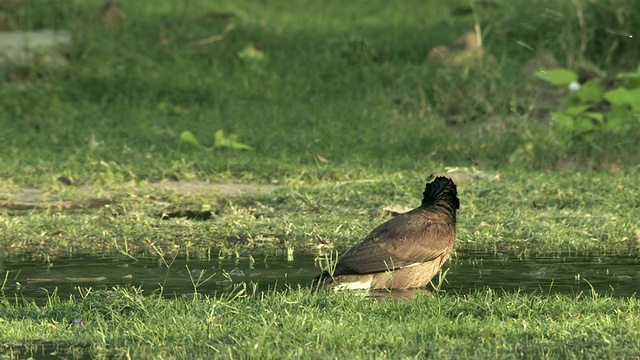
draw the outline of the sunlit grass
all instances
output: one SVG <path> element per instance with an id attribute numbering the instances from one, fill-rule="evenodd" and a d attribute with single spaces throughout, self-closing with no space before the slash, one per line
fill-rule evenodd
<path id="1" fill-rule="evenodd" d="M 93 292 L 67 300 L 53 300 L 46 305 L 0 303 L 0 328 L 5 346 L 26 354 L 37 345 L 32 341 L 52 340 L 63 349 L 79 349 L 90 354 L 145 357 L 162 355 L 171 358 L 198 357 L 289 358 L 346 357 L 352 358 L 428 356 L 442 358 L 478 357 L 485 358 L 522 357 L 526 358 L 563 357 L 609 358 L 637 356 L 640 352 L 637 330 L 640 310 L 637 299 L 613 298 L 587 294 L 578 296 L 506 293 L 479 290 L 471 295 L 422 295 L 411 301 L 376 300 L 361 298 L 348 293 L 319 292 L 311 293 L 307 290 L 293 290 L 263 294 L 247 294 L 247 289 L 240 288 L 234 293 L 221 298 L 179 299 L 167 301 L 155 296 L 141 296 L 133 290 L 119 289 L 107 292 Z"/>
<path id="2" fill-rule="evenodd" d="M 268 253 L 286 254 L 290 249 L 298 253 L 325 253 L 336 250 L 343 251 L 391 216 L 383 209 L 399 205 L 410 208 L 419 205 L 426 175 L 437 169 L 426 167 L 424 171 L 369 176 L 366 182 L 300 181 L 288 183 L 272 194 L 228 199 L 212 193 L 186 195 L 171 192 L 157 193 L 146 187 L 128 188 L 127 192 L 115 191 L 114 203 L 98 209 L 81 211 L 39 210 L 6 213 L 0 220 L 0 249 L 5 255 L 22 256 L 115 255 L 120 254 L 157 256 L 159 251 L 203 258 L 224 254 L 243 257 Z M 563 253 L 614 253 L 630 255 L 639 253 L 640 236 L 637 220 L 640 216 L 638 174 L 612 175 L 601 173 L 573 173 L 496 171 L 486 173 L 483 177 L 458 185 L 461 208 L 458 214 L 458 240 L 455 246 L 456 251 L 478 251 L 536 255 Z M 166 218 L 166 214 L 176 210 L 184 211 L 184 217 Z M 202 220 L 187 217 L 189 211 L 195 214 L 209 214 Z"/>
<path id="3" fill-rule="evenodd" d="M 637 126 L 627 134 L 601 134 L 591 143 L 567 143 L 548 135 L 549 114 L 558 99 L 542 95 L 552 91 L 532 79 L 526 64 L 550 51 L 560 67 L 577 68 L 591 64 L 626 69 L 637 67 L 627 59 L 637 59 L 637 49 L 624 34 L 635 34 L 636 21 L 618 22 L 612 5 L 583 4 L 582 14 L 573 2 L 533 1 L 520 4 L 479 2 L 473 9 L 466 0 L 444 4 L 410 1 L 392 6 L 378 1 L 361 4 L 268 2 L 241 1 L 217 3 L 193 2 L 124 3 L 119 31 L 105 31 L 99 14 L 100 1 L 71 2 L 59 7 L 42 0 L 25 3 L 16 20 L 26 29 L 67 28 L 73 35 L 73 42 L 64 52 L 69 59 L 68 68 L 41 70 L 38 66 L 6 75 L 10 81 L 0 83 L 0 118 L 3 124 L 0 172 L 3 182 L 51 186 L 59 176 L 72 177 L 82 183 L 99 184 L 133 180 L 192 179 L 267 181 L 295 178 L 347 179 L 366 178 L 368 174 L 419 170 L 427 164 L 456 166 L 479 164 L 486 167 L 552 168 L 557 160 L 569 156 L 580 166 L 601 170 L 614 166 L 629 170 L 638 164 Z M 441 44 L 452 45 L 458 37 L 480 25 L 487 59 L 459 66 L 425 64 L 424 59 L 431 48 Z M 204 146 L 210 146 L 217 130 L 238 135 L 240 141 L 257 151 L 203 151 L 180 143 L 180 133 L 191 130 Z M 266 60 L 255 64 L 238 55 L 251 43 L 263 50 Z M 607 20 L 613 32 L 580 28 L 580 16 L 595 24 Z M 235 27 L 221 40 L 201 46 L 193 43 L 221 33 L 231 24 Z M 637 10 L 631 1 L 622 5 L 631 19 Z M 317 154 L 331 162 L 319 167 Z M 230 12 L 230 19 L 215 17 L 222 12 Z M 580 46 L 582 39 L 588 41 L 585 50 Z"/>

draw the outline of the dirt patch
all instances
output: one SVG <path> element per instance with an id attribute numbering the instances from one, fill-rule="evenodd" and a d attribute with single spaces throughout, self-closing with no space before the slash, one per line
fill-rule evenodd
<path id="1" fill-rule="evenodd" d="M 56 195 L 41 189 L 31 188 L 22 188 L 12 193 L 5 193 L 0 196 L 0 208 L 14 211 L 56 208 L 62 210 L 71 210 L 101 207 L 105 205 L 118 202 L 118 198 L 122 191 L 106 190 L 87 185 L 74 187 L 64 195 Z M 243 184 L 199 182 L 163 182 L 159 183 L 150 183 L 145 185 L 133 184 L 122 189 L 128 191 L 139 189 L 150 188 L 159 192 L 188 195 L 197 194 L 210 194 L 225 198 L 230 198 L 242 196 L 251 196 L 271 193 L 279 188 L 279 186 L 270 184 Z"/>
<path id="2" fill-rule="evenodd" d="M 195 182 L 163 182 L 161 183 L 149 183 L 150 187 L 165 191 L 172 191 L 178 193 L 190 194 L 199 193 L 216 193 L 223 197 L 236 197 L 246 195 L 251 196 L 256 195 L 269 194 L 281 187 L 277 185 L 267 184 L 245 184 L 223 183 Z"/>

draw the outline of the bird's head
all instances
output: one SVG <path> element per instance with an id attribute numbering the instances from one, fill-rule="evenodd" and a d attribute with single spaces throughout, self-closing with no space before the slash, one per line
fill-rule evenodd
<path id="1" fill-rule="evenodd" d="M 454 216 L 456 211 L 461 206 L 457 194 L 457 188 L 454 182 L 450 178 L 442 176 L 438 176 L 431 182 L 426 184 L 425 190 L 423 194 L 424 195 L 421 206 L 424 207 L 428 207 L 438 205 L 448 208 L 453 212 Z"/>

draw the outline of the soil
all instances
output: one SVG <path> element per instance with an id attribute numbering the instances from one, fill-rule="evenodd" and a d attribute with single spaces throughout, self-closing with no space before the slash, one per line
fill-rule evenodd
<path id="1" fill-rule="evenodd" d="M 66 196 L 54 196 L 45 190 L 34 188 L 21 188 L 17 191 L 9 194 L 5 193 L 0 196 L 0 209 L 4 209 L 16 211 L 36 209 L 57 208 L 64 210 L 70 210 L 86 208 L 96 208 L 113 203 L 118 202 L 118 192 L 111 190 L 106 190 L 88 185 L 78 186 Z M 190 181 L 188 182 L 170 182 L 150 183 L 144 186 L 164 193 L 168 192 L 179 195 L 206 194 L 213 194 L 219 197 L 230 198 L 247 195 L 249 196 L 267 194 L 279 189 L 279 185 L 265 184 L 212 183 L 203 181 Z M 134 187 L 139 185 L 131 185 Z"/>

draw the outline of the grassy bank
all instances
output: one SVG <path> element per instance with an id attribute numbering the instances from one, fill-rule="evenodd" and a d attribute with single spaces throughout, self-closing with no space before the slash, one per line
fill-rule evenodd
<path id="1" fill-rule="evenodd" d="M 121 289 L 108 292 L 91 293 L 68 300 L 53 299 L 50 304 L 40 306 L 0 302 L 0 329 L 5 343 L 4 350 L 13 349 L 15 356 L 22 357 L 39 351 L 34 341 L 53 341 L 52 349 L 59 355 L 90 354 L 97 356 L 172 358 L 258 358 L 263 359 L 336 357 L 361 358 L 433 357 L 442 358 L 522 358 L 531 359 L 564 357 L 593 359 L 634 357 L 640 354 L 638 332 L 640 307 L 637 300 L 592 296 L 500 294 L 480 290 L 472 295 L 421 296 L 409 302 L 387 300 L 375 301 L 344 293 L 312 293 L 301 290 L 247 296 L 240 291 L 221 299 L 179 299 L 168 301 L 154 297 L 143 297 L 130 290 Z"/>
<path id="2" fill-rule="evenodd" d="M 60 50 L 67 64 L 60 67 L 47 66 L 47 55 L 2 69 L 6 81 L 0 82 L 0 152 L 0 193 L 3 233 L 0 248 L 3 254 L 157 253 L 156 248 L 205 256 L 213 249 L 240 253 L 276 250 L 314 251 L 319 245 L 343 249 L 389 216 L 382 210 L 391 205 L 416 206 L 426 176 L 449 167 L 476 167 L 471 173 L 487 175 L 461 185 L 460 250 L 550 251 L 637 251 L 638 178 L 640 123 L 632 112 L 618 132 L 601 126 L 588 133 L 577 129 L 560 131 L 551 118 L 569 92 L 534 79 L 533 72 L 554 67 L 594 70 L 607 88 L 616 84 L 615 73 L 636 69 L 638 23 L 615 16 L 622 8 L 630 19 L 639 14 L 633 1 L 605 5 L 582 2 L 529 1 L 521 4 L 460 1 L 434 5 L 412 0 L 392 7 L 385 3 L 228 2 L 138 3 L 107 7 L 97 1 L 70 2 L 64 7 L 42 0 L 3 7 L 7 30 L 61 29 L 70 31 L 71 42 Z M 145 184 L 163 181 L 191 182 L 216 181 L 277 184 L 283 187 L 275 194 L 229 199 L 210 193 L 163 193 Z M 96 210 L 61 211 L 55 200 L 73 198 L 86 186 L 110 203 Z M 212 147 L 218 129 L 255 149 L 246 151 L 220 147 L 207 150 L 181 141 L 180 133 L 190 130 L 204 148 Z M 46 191 L 37 211 L 11 211 L 12 196 L 26 186 Z M 483 55 L 455 47 L 456 39 L 472 30 L 482 38 Z M 439 44 L 466 55 L 434 62 L 424 59 Z"/>
<path id="3" fill-rule="evenodd" d="M 424 172 L 372 175 L 354 182 L 318 181 L 290 181 L 271 194 L 229 198 L 207 191 L 187 195 L 143 186 L 114 188 L 107 198 L 113 203 L 94 209 L 61 210 L 55 207 L 5 213 L 0 220 L 3 235 L 0 241 L 0 251 L 6 256 L 70 256 L 98 254 L 154 255 L 178 253 L 192 257 L 216 257 L 220 251 L 227 256 L 258 256 L 263 253 L 292 251 L 308 253 L 324 253 L 349 247 L 380 223 L 390 218 L 388 208 L 418 206 L 424 186 Z M 636 254 L 640 246 L 640 231 L 637 220 L 640 216 L 640 178 L 637 172 L 628 174 L 537 172 L 497 172 L 481 174 L 481 178 L 459 184 L 461 207 L 458 217 L 458 251 L 480 251 L 535 255 L 563 253 L 605 253 Z M 62 184 L 57 191 L 50 191 L 49 197 L 74 197 Z"/>

